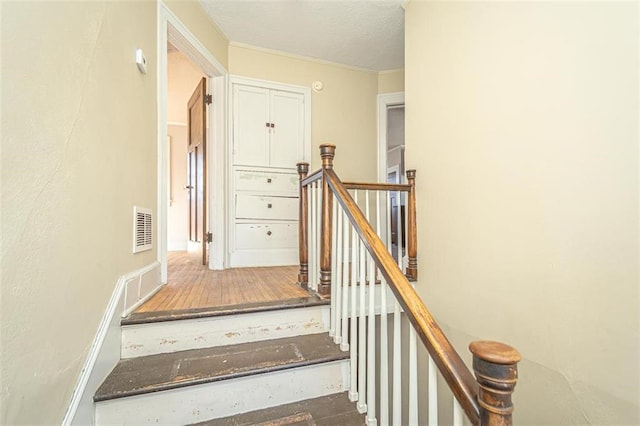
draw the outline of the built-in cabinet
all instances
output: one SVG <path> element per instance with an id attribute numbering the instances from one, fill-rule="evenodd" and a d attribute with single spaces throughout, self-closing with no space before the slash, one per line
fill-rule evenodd
<path id="1" fill-rule="evenodd" d="M 250 266 L 290 265 L 298 263 L 298 206 L 299 186 L 296 163 L 310 160 L 310 92 L 308 88 L 287 85 L 271 82 L 231 77 L 231 94 L 230 199 L 231 203 L 230 216 L 231 230 L 229 242 L 229 263 L 231 267 Z"/>

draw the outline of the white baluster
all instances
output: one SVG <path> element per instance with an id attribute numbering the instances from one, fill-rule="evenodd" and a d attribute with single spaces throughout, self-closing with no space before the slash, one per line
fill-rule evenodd
<path id="1" fill-rule="evenodd" d="M 343 262 L 342 287 L 343 291 L 342 304 L 342 337 L 341 350 L 345 351 L 349 350 L 349 344 L 347 340 L 348 332 L 348 305 L 349 275 L 350 255 L 349 237 L 350 223 L 346 215 L 346 212 L 341 211 L 343 218 Z"/>
<path id="2" fill-rule="evenodd" d="M 322 180 L 319 180 L 317 184 L 318 185 L 317 196 L 316 209 L 317 225 L 316 230 L 317 234 L 316 239 L 316 251 L 317 255 L 316 260 L 316 291 L 320 280 L 320 261 L 321 251 L 322 229 L 322 207 L 323 199 Z"/>
<path id="3" fill-rule="evenodd" d="M 453 426 L 463 426 L 463 415 L 462 408 L 456 398 L 454 396 L 453 401 Z"/>
<path id="4" fill-rule="evenodd" d="M 396 219 L 396 232 L 397 254 L 397 259 L 399 268 L 404 272 L 402 257 L 402 229 L 403 229 L 401 221 L 402 217 L 401 206 L 400 202 L 401 192 L 397 190 L 396 195 L 397 212 Z"/>
<path id="5" fill-rule="evenodd" d="M 331 273 L 336 275 L 335 281 L 336 285 L 333 291 L 335 299 L 335 303 L 334 307 L 335 311 L 335 331 L 334 340 L 336 344 L 341 344 L 342 340 L 341 326 L 342 300 L 343 268 L 342 249 L 343 251 L 342 235 L 343 217 L 341 208 L 339 208 L 338 201 L 334 198 L 333 203 L 334 210 L 333 217 L 337 225 L 337 229 L 333 229 L 335 236 L 335 243 L 336 251 L 332 252 L 336 260 L 336 266 Z"/>
<path id="6" fill-rule="evenodd" d="M 429 354 L 428 359 L 428 422 L 429 426 L 438 426 L 438 401 L 437 392 L 437 368 L 435 363 Z"/>
<path id="7" fill-rule="evenodd" d="M 367 411 L 366 398 L 366 364 L 367 352 L 366 345 L 366 251 L 363 240 L 358 237 L 359 253 L 359 295 L 360 299 L 359 308 L 359 333 L 358 356 L 359 361 L 358 370 L 358 386 L 359 398 L 357 408 L 360 413 L 364 413 Z"/>
<path id="8" fill-rule="evenodd" d="M 335 343 L 336 317 L 337 307 L 336 303 L 337 299 L 336 297 L 337 279 L 337 237 L 336 231 L 337 225 L 337 201 L 332 204 L 332 215 L 331 238 L 331 271 L 330 304 L 330 326 L 329 335 L 333 337 Z"/>
<path id="9" fill-rule="evenodd" d="M 418 374 L 417 369 L 417 354 L 416 333 L 414 327 L 410 324 L 409 335 L 409 425 L 414 426 L 418 426 L 418 387 L 417 378 Z"/>
<path id="10" fill-rule="evenodd" d="M 369 299 L 368 315 L 367 360 L 367 421 L 369 425 L 376 425 L 376 416 L 375 367 L 375 297 L 376 267 L 370 254 L 368 254 L 367 259 L 368 263 Z M 365 202 L 366 218 L 369 223 L 371 222 L 370 213 L 370 191 L 366 191 Z"/>
<path id="11" fill-rule="evenodd" d="M 308 278 L 309 282 L 308 285 L 311 290 L 315 291 L 317 288 L 316 272 L 317 264 L 316 242 L 317 232 L 316 228 L 317 226 L 317 220 L 316 215 L 317 211 L 315 206 L 317 201 L 316 192 L 316 183 L 312 182 L 309 186 L 309 192 L 308 196 L 309 200 L 309 210 L 308 208 L 310 225 L 309 234 L 309 256 L 308 260 L 309 264 L 309 274 Z"/>
<path id="12" fill-rule="evenodd" d="M 381 300 L 380 329 L 380 422 L 381 426 L 387 426 L 389 423 L 389 398 L 388 375 L 388 341 L 387 318 L 387 299 L 386 295 L 387 289 L 387 284 L 385 279 L 381 275 Z M 376 230 L 379 236 L 381 233 L 381 204 L 380 200 L 381 192 L 378 191 L 376 197 Z M 387 225 L 387 234 L 389 227 Z"/>
<path id="13" fill-rule="evenodd" d="M 402 400 L 401 377 L 401 314 L 400 305 L 394 297 L 393 332 L 393 385 L 392 389 L 393 407 L 393 418 L 392 425 L 402 425 Z M 390 253 L 392 250 L 392 245 L 390 236 L 389 234 L 388 243 Z M 389 192 L 389 213 L 392 209 L 392 205 Z M 391 219 L 392 215 L 389 216 Z"/>
<path id="14" fill-rule="evenodd" d="M 359 246 L 357 233 L 352 224 L 351 228 L 352 230 L 351 249 L 352 253 L 351 266 L 351 284 L 350 282 L 351 294 L 350 349 L 350 391 L 349 398 L 353 403 L 359 399 L 357 379 L 357 356 L 358 352 L 357 335 L 357 312 L 356 307 L 357 269 L 359 260 L 358 255 Z M 357 191 L 354 191 L 354 199 L 357 204 Z"/>
<path id="15" fill-rule="evenodd" d="M 405 199 L 405 210 L 403 215 L 404 221 L 404 230 L 403 234 L 405 238 L 404 239 L 404 244 L 402 244 L 402 238 L 401 236 L 400 243 L 404 248 L 403 260 L 401 270 L 406 276 L 406 267 L 408 263 L 408 237 L 409 236 L 408 229 L 408 206 L 406 205 L 407 201 L 406 193 L 402 193 Z M 407 262 L 405 263 L 406 258 Z"/>

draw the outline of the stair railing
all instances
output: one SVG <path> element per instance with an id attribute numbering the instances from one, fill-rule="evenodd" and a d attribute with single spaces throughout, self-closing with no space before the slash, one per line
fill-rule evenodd
<path id="1" fill-rule="evenodd" d="M 453 425 L 463 425 L 463 414 L 474 425 L 511 425 L 513 409 L 511 397 L 517 381 L 517 365 L 521 355 L 512 347 L 498 342 L 476 341 L 468 346 L 472 353 L 475 379 L 424 304 L 411 283 L 418 278 L 415 195 L 415 171 L 407 171 L 408 184 L 379 184 L 343 183 L 333 169 L 335 145 L 323 144 L 320 148 L 323 168 L 309 175 L 307 163 L 298 163 L 300 179 L 300 261 L 299 284 L 331 299 L 331 320 L 330 333 L 343 350 L 350 350 L 349 397 L 366 416 L 368 424 L 416 425 L 426 423 L 418 420 L 417 337 L 428 352 L 428 425 L 438 425 L 437 377 L 439 372 L 453 395 Z M 407 193 L 408 211 L 406 215 L 407 261 L 402 260 L 400 192 Z M 397 197 L 396 260 L 392 255 L 389 221 L 392 191 Z M 408 384 L 402 384 L 403 351 L 408 352 Z M 408 414 L 403 411 L 403 386 L 408 388 Z M 403 315 L 409 322 L 408 340 L 402 329 Z M 387 317 L 392 312 L 393 332 L 389 334 Z M 358 204 L 358 194 L 362 190 L 364 195 Z M 379 359 L 376 359 L 376 342 L 379 347 Z M 379 316 L 379 330 L 376 330 L 376 316 Z M 371 194 L 375 190 L 375 204 Z"/>

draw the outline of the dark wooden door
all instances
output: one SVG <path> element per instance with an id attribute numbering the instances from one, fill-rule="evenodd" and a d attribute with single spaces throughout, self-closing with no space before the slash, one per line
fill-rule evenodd
<path id="1" fill-rule="evenodd" d="M 202 264 L 207 265 L 207 241 L 206 237 L 207 227 L 206 216 L 207 212 L 206 203 L 206 178 L 207 174 L 206 165 L 206 79 L 202 78 L 192 95 L 188 103 L 188 163 L 189 225 L 189 239 L 196 251 L 196 255 L 202 259 Z"/>

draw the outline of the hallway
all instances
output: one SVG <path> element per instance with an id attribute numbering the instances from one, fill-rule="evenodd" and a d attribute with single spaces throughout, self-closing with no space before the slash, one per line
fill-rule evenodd
<path id="1" fill-rule="evenodd" d="M 198 259 L 185 252 L 169 252 L 168 263 L 168 283 L 146 302 L 133 312 L 140 313 L 197 310 L 225 306 L 230 306 L 265 303 L 311 297 L 309 292 L 296 285 L 298 266 L 261 267 L 251 268 L 236 268 L 217 271 L 210 270 L 199 264 Z"/>

